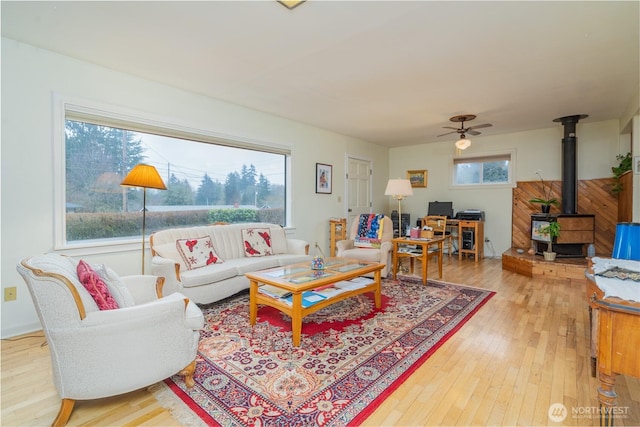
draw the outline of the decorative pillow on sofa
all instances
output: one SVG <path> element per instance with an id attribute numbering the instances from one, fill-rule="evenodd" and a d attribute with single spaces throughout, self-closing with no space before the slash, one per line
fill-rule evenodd
<path id="1" fill-rule="evenodd" d="M 268 228 L 249 228 L 245 229 L 242 229 L 242 237 L 244 248 L 245 257 L 258 257 L 270 255 L 274 254 L 272 247 L 270 229 Z"/>
<path id="2" fill-rule="evenodd" d="M 225 262 L 216 253 L 211 239 L 209 236 L 192 239 L 180 239 L 176 241 L 176 246 L 179 253 L 185 264 L 189 270 L 204 267 L 211 264 L 221 263 Z"/>
<path id="3" fill-rule="evenodd" d="M 135 306 L 135 301 L 130 291 L 125 284 L 120 278 L 116 272 L 109 267 L 103 264 L 95 266 L 95 271 L 105 283 L 111 294 L 120 308 Z"/>
<path id="4" fill-rule="evenodd" d="M 359 220 L 357 234 L 354 240 L 354 246 L 359 247 L 378 248 L 381 246 L 381 242 L 383 227 L 383 221 L 384 215 L 380 214 L 361 214 Z"/>
<path id="5" fill-rule="evenodd" d="M 77 273 L 79 280 L 91 295 L 100 310 L 118 309 L 119 307 L 117 303 L 109 291 L 108 287 L 100 277 L 89 264 L 82 260 L 80 260 L 77 267 Z"/>

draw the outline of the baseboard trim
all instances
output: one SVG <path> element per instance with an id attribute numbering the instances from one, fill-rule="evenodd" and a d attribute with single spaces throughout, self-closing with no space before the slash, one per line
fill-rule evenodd
<path id="1" fill-rule="evenodd" d="M 17 336 L 29 334 L 35 332 L 40 332 L 43 330 L 42 325 L 38 322 L 34 322 L 18 327 L 3 329 L 1 339 L 7 339 L 17 337 Z"/>

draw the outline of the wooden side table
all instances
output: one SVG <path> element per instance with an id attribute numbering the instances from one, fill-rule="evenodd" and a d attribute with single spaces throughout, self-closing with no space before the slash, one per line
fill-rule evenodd
<path id="1" fill-rule="evenodd" d="M 430 257 L 428 253 L 429 246 L 433 245 L 437 245 L 438 268 L 439 278 L 442 278 L 442 267 L 443 249 L 445 238 L 443 237 L 435 237 L 430 239 L 395 238 L 392 240 L 393 246 L 393 266 L 392 264 L 393 279 L 396 280 L 397 269 L 398 263 L 400 258 L 407 257 L 410 259 L 411 265 L 411 273 L 413 273 L 413 262 L 415 258 L 422 262 L 422 282 L 426 285 L 427 281 L 428 261 Z M 411 245 L 420 246 L 422 250 L 418 253 L 404 252 L 400 252 L 400 247 L 405 245 Z"/>
<path id="2" fill-rule="evenodd" d="M 346 225 L 346 218 L 330 218 L 330 257 L 335 257 L 336 251 L 336 243 L 341 240 L 345 240 L 347 236 Z"/>

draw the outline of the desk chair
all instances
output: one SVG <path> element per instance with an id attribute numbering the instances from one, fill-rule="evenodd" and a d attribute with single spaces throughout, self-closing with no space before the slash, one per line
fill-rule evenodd
<path id="1" fill-rule="evenodd" d="M 452 235 L 447 229 L 447 216 L 428 215 L 422 218 L 422 227 L 428 227 L 432 228 L 434 232 L 434 236 L 445 236 L 444 248 L 446 248 L 449 255 L 451 257 L 453 252 Z"/>

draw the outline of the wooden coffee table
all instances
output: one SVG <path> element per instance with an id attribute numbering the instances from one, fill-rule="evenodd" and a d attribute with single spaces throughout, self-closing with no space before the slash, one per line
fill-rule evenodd
<path id="1" fill-rule="evenodd" d="M 255 325 L 257 318 L 258 305 L 270 306 L 290 316 L 292 320 L 292 341 L 294 346 L 299 346 L 301 339 L 302 318 L 325 307 L 350 297 L 368 292 L 373 292 L 375 296 L 375 304 L 377 308 L 381 308 L 381 274 L 384 264 L 375 263 L 343 258 L 327 258 L 325 262 L 325 268 L 321 270 L 312 270 L 310 262 L 296 264 L 244 274 L 250 281 L 250 324 Z M 365 274 L 374 272 L 374 279 L 359 278 Z"/>

